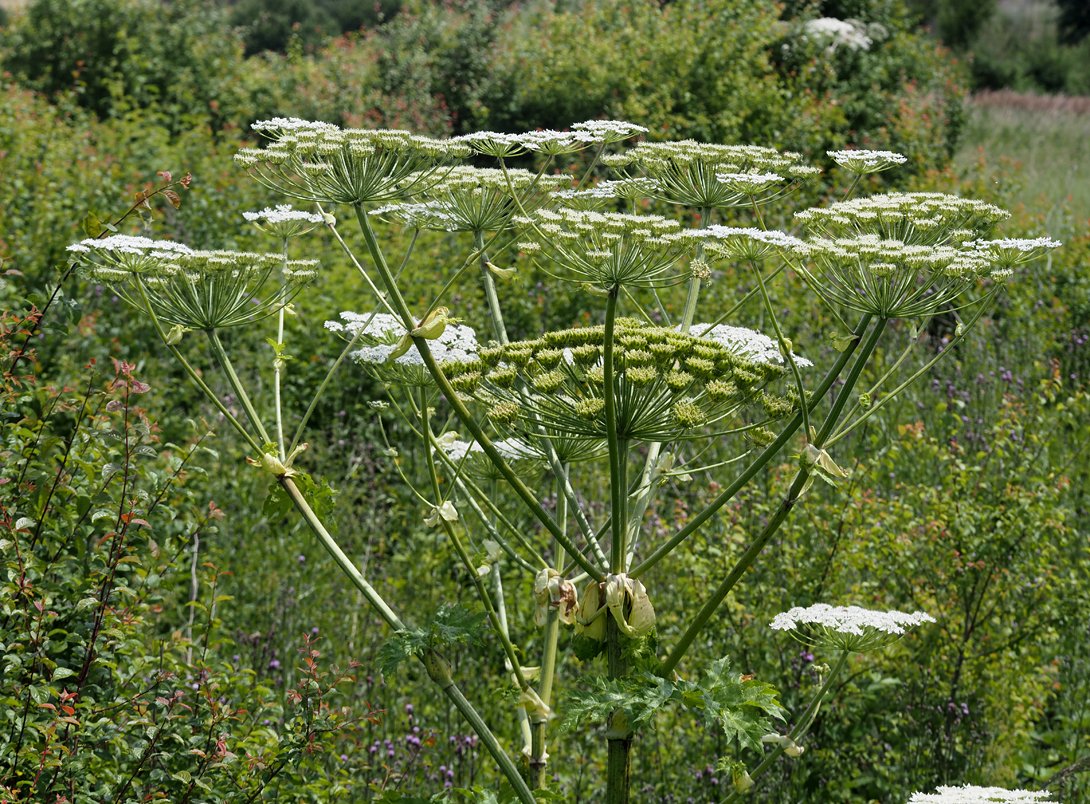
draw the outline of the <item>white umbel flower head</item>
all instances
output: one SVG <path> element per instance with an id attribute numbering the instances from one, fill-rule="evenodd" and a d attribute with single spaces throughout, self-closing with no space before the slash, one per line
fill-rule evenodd
<path id="1" fill-rule="evenodd" d="M 372 211 L 374 215 L 399 220 L 415 228 L 443 231 L 492 232 L 507 227 L 516 209 L 530 210 L 539 206 L 548 191 L 571 184 L 567 176 L 541 176 L 519 169 L 501 170 L 456 166 L 429 188 L 427 194 L 415 202 L 385 205 Z"/>
<path id="2" fill-rule="evenodd" d="M 738 355 L 756 363 L 770 363 L 782 365 L 785 360 L 776 341 L 767 335 L 751 329 L 723 324 L 695 323 L 688 329 L 691 335 L 716 342 Z M 813 365 L 812 361 L 799 355 L 793 355 L 796 365 L 803 367 L 809 367 Z"/>
<path id="3" fill-rule="evenodd" d="M 177 243 L 120 235 L 107 238 L 85 240 L 67 247 L 78 259 L 82 270 L 92 279 L 108 285 L 125 301 L 138 309 L 152 313 L 163 323 L 185 330 L 212 330 L 249 324 L 273 314 L 286 305 L 316 274 L 317 262 L 312 260 L 285 260 L 278 254 L 225 251 L 198 251 Z"/>
<path id="4" fill-rule="evenodd" d="M 934 793 L 914 792 L 907 804 L 1033 804 L 1055 801 L 1048 791 L 1033 791 L 1021 789 L 1010 790 L 996 787 L 987 787 L 966 785 L 957 787 L 949 786 L 939 786 Z"/>
<path id="5" fill-rule="evenodd" d="M 671 142 L 644 142 L 620 154 L 603 156 L 602 162 L 610 167 L 621 170 L 626 177 L 642 176 L 654 181 L 648 187 L 648 196 L 671 203 L 703 208 L 722 208 L 763 202 L 783 193 L 797 181 L 819 173 L 819 169 L 803 164 L 800 154 L 751 145 L 721 145 L 686 140 Z"/>
<path id="6" fill-rule="evenodd" d="M 807 645 L 861 653 L 883 646 L 903 636 L 908 628 L 935 622 L 934 618 L 922 611 L 907 613 L 895 610 L 885 611 L 870 610 L 856 606 L 834 606 L 822 603 L 804 607 L 795 607 L 776 616 L 770 624 L 771 629 L 790 632 L 797 639 Z"/>
<path id="7" fill-rule="evenodd" d="M 307 233 L 323 223 L 325 219 L 319 214 L 295 209 L 290 205 L 278 205 L 274 208 L 266 208 L 258 212 L 248 211 L 242 213 L 244 218 L 255 225 L 261 230 L 282 239 L 286 239 Z"/>
<path id="8" fill-rule="evenodd" d="M 519 243 L 521 249 L 547 257 L 538 261 L 542 269 L 559 279 L 584 283 L 606 290 L 619 286 L 648 288 L 667 286 L 685 281 L 689 275 L 679 263 L 680 257 L 692 248 L 693 242 L 676 221 L 655 215 L 639 215 L 569 208 L 541 209 L 527 217 L 515 217 L 515 222 L 529 227 L 525 242 Z"/>
<path id="9" fill-rule="evenodd" d="M 402 338 L 407 331 L 398 318 L 386 313 L 358 313 L 347 311 L 340 314 L 341 321 L 326 321 L 325 329 L 349 340 L 357 339 L 363 346 L 349 355 L 366 371 L 381 380 L 409 385 L 429 385 L 434 381 L 414 343 L 404 353 L 394 357 Z M 466 363 L 477 360 L 478 344 L 474 330 L 468 326 L 450 323 L 446 325 L 441 334 L 428 342 L 431 353 L 440 365 Z"/>
<path id="10" fill-rule="evenodd" d="M 875 173 L 887 170 L 907 162 L 907 158 L 903 155 L 892 151 L 880 150 L 859 149 L 851 150 L 828 151 L 827 155 L 843 168 L 851 172 L 861 175 Z"/>
<path id="11" fill-rule="evenodd" d="M 457 141 L 434 139 L 399 130 L 342 129 L 330 124 L 275 118 L 254 124 L 254 128 L 271 139 L 265 148 L 242 148 L 235 156 L 236 162 L 245 167 L 262 183 L 289 197 L 301 200 L 359 205 L 405 199 L 422 193 L 443 176 L 449 164 L 471 154 L 470 146 Z"/>
<path id="12" fill-rule="evenodd" d="M 832 52 L 842 47 L 851 50 L 867 50 L 873 45 L 873 40 L 868 34 L 867 25 L 857 20 L 844 20 L 828 17 L 807 20 L 802 26 L 802 33 L 805 38 L 818 43 L 825 44 L 827 52 Z"/>
<path id="13" fill-rule="evenodd" d="M 467 442 L 453 438 L 445 439 L 441 437 L 439 443 L 445 454 L 458 466 L 475 479 L 490 481 L 499 481 L 504 478 L 477 441 Z M 496 449 L 507 464 L 518 464 L 520 475 L 533 471 L 542 465 L 543 453 L 523 440 L 516 438 L 505 438 L 492 441 Z"/>

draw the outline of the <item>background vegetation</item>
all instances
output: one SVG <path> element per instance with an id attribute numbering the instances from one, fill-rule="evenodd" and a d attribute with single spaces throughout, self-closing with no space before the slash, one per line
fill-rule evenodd
<path id="1" fill-rule="evenodd" d="M 1016 209 L 1012 231 L 1057 236 L 1066 246 L 1019 278 L 994 316 L 935 378 L 839 447 L 857 467 L 850 489 L 817 488 L 701 650 L 779 682 L 789 708 L 809 690 L 811 656 L 740 627 L 800 602 L 822 599 L 925 608 L 943 621 L 931 639 L 858 666 L 817 722 L 804 761 L 783 765 L 763 801 L 898 801 L 943 781 L 1038 786 L 1053 778 L 1067 801 L 1090 795 L 1086 773 L 1060 773 L 1090 754 L 1090 623 L 1086 448 L 1090 441 L 1090 241 L 1085 177 L 1086 111 L 1075 101 L 1042 109 L 1025 100 L 964 104 L 970 85 L 1086 93 L 1086 25 L 1071 2 L 1065 14 L 1002 2 L 975 32 L 956 11 L 988 4 L 910 4 L 857 0 L 787 3 L 781 14 L 759 0 L 611 0 L 378 4 L 357 18 L 348 4 L 153 2 L 149 0 L 31 0 L 1 31 L 0 214 L 2 407 L 0 460 L 0 796 L 17 800 L 333 800 L 349 781 L 387 799 L 491 783 L 489 766 L 447 708 L 427 697 L 412 669 L 384 678 L 373 668 L 385 634 L 294 520 L 263 507 L 265 480 L 241 469 L 243 453 L 155 350 L 153 335 L 106 294 L 68 272 L 64 246 L 122 216 L 159 170 L 194 176 L 179 208 L 157 194 L 118 225 L 209 247 L 264 248 L 240 215 L 274 200 L 230 163 L 254 119 L 288 114 L 352 125 L 404 127 L 434 134 L 556 126 L 591 117 L 629 118 L 652 129 L 652 138 L 750 142 L 800 150 L 822 165 L 825 149 L 854 144 L 905 152 L 912 167 L 873 185 L 963 192 Z M 422 617 L 461 595 L 434 534 L 423 526 L 383 455 L 368 383 L 348 373 L 314 418 L 307 468 L 335 485 L 341 538 L 401 607 Z M 728 784 L 711 770 L 724 748 L 697 723 L 663 719 L 636 769 L 643 801 L 716 801 Z M 317 238 L 306 249 L 324 262 L 324 282 L 300 307 L 290 378 L 301 386 L 323 373 L 333 351 L 320 323 L 361 300 L 334 245 Z M 785 478 L 778 472 L 706 529 L 687 571 L 693 588 L 724 567 L 773 503 Z M 516 288 L 519 335 L 579 319 L 579 303 L 526 277 Z M 510 720 L 494 689 L 500 652 L 487 645 L 456 667 L 473 700 L 492 701 L 491 722 Z M 588 750 L 552 758 L 559 791 L 570 801 L 592 798 L 599 756 Z M 805 21 L 823 15 L 863 20 L 871 46 L 859 50 L 806 36 Z M 829 359 L 823 323 L 786 311 L 796 345 L 816 362 Z M 677 519 L 711 489 L 698 478 L 673 490 Z M 272 358 L 260 332 L 239 334 L 259 367 Z M 457 302 L 471 320 L 483 304 L 469 284 Z M 715 286 L 725 301 L 748 288 L 726 275 Z M 962 55 L 958 59 L 918 25 L 920 18 Z M 420 245 L 440 258 L 448 246 L 439 236 Z M 657 601 L 663 629 L 671 629 L 670 601 Z M 934 350 L 949 332 L 922 334 Z"/>

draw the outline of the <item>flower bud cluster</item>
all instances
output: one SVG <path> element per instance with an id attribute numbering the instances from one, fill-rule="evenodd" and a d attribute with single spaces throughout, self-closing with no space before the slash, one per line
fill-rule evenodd
<path id="1" fill-rule="evenodd" d="M 738 413 L 745 405 L 757 405 L 770 417 L 786 415 L 794 408 L 793 402 L 765 390 L 769 383 L 785 374 L 782 366 L 751 360 L 718 341 L 651 326 L 629 319 L 617 320 L 614 335 L 614 393 L 618 438 L 643 441 L 667 441 L 679 438 L 697 438 Z M 606 438 L 604 366 L 603 362 L 604 326 L 551 332 L 539 339 L 480 349 L 479 358 L 448 367 L 453 388 L 485 405 L 489 418 L 503 430 L 522 433 L 532 441 L 536 426 L 596 443 Z"/>

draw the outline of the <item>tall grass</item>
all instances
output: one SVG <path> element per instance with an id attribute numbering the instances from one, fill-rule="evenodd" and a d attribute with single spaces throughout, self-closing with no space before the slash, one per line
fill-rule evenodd
<path id="1" fill-rule="evenodd" d="M 984 178 L 997 183 L 1015 181 L 1021 184 L 1019 195 L 1029 213 L 1060 223 L 1060 218 L 1069 215 L 1075 230 L 1084 230 L 1090 217 L 1090 97 L 1045 97 L 1004 91 L 978 94 L 971 103 L 961 146 L 955 158 L 955 165 L 961 175 Z"/>

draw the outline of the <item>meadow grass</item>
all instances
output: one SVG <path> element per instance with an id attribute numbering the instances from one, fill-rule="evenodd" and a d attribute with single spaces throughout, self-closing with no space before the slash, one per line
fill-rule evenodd
<path id="1" fill-rule="evenodd" d="M 978 94 L 970 104 L 961 146 L 955 157 L 955 166 L 961 176 L 982 178 L 997 183 L 1017 183 L 1011 194 L 1022 199 L 1027 212 L 1061 226 L 1066 223 L 1077 230 L 1084 230 L 1090 217 L 1090 97 L 1045 97 L 1004 91 Z"/>

